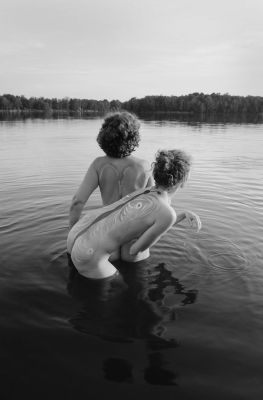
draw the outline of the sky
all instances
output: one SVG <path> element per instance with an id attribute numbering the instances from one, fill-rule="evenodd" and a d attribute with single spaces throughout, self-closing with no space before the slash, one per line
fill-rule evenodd
<path id="1" fill-rule="evenodd" d="M 75 98 L 119 100 L 124 101 L 134 97 L 140 98 L 149 95 L 181 95 L 195 92 L 212 93 L 228 93 L 232 95 L 256 95 L 263 96 L 263 0 L 85 0 L 0 0 L 0 94 L 9 93 L 16 95 L 56 98 L 70 97 Z"/>

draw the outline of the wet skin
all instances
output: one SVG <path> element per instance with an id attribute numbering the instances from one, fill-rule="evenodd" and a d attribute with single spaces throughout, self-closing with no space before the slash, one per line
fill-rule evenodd
<path id="1" fill-rule="evenodd" d="M 127 203 L 123 199 L 107 207 L 97 210 L 93 210 L 85 217 L 77 223 L 69 233 L 68 242 L 68 250 L 71 254 L 72 259 L 75 266 L 81 275 L 91 278 L 104 278 L 110 276 L 116 272 L 115 267 L 108 261 L 120 256 L 122 260 L 136 262 L 144 259 L 149 256 L 149 247 L 153 245 L 176 221 L 176 215 L 169 203 L 167 195 L 163 193 L 159 195 L 155 190 L 147 194 L 143 194 Z M 114 210 L 104 218 L 90 226 L 95 217 L 100 213 L 108 210 Z M 116 205 L 123 203 L 122 207 L 115 210 Z M 88 229 L 82 228 L 86 226 Z"/>

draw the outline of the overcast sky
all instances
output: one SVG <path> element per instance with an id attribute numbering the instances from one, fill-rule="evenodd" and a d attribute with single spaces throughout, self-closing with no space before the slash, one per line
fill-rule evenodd
<path id="1" fill-rule="evenodd" d="M 213 93 L 211 92 L 229 93 L 235 95 L 263 95 L 263 0 L 93 0 L 0 0 L 0 94 L 8 93 L 27 96 L 62 97 L 127 100 L 133 97 L 143 97 L 147 95 L 178 95 L 196 92 Z"/>

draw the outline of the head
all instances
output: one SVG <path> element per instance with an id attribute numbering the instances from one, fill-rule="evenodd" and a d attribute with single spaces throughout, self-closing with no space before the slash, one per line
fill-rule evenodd
<path id="1" fill-rule="evenodd" d="M 129 156 L 135 149 L 138 145 L 140 140 L 139 129 L 140 125 L 138 120 L 136 116 L 130 113 L 124 111 L 107 115 L 103 123 L 99 133 L 97 137 L 97 141 L 100 146 L 107 156 L 115 158 L 121 158 Z"/>
<path id="2" fill-rule="evenodd" d="M 167 191 L 171 191 L 176 190 L 179 186 L 183 187 L 184 183 L 187 181 L 190 170 L 191 164 L 191 158 L 188 154 L 183 151 L 179 150 L 159 150 L 156 155 L 156 159 L 154 163 L 153 170 L 153 176 L 157 187 L 161 187 Z"/>

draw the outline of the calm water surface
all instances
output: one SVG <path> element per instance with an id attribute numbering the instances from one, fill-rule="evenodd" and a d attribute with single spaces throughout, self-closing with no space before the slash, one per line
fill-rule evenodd
<path id="1" fill-rule="evenodd" d="M 89 395 L 91 399 L 105 399 L 109 397 L 133 399 L 137 396 L 147 396 L 155 400 L 165 395 L 167 399 L 263 399 L 263 324 L 262 320 L 263 302 L 263 227 L 263 125 L 259 123 L 214 123 L 184 122 L 176 120 L 141 119 L 141 144 L 136 154 L 152 162 L 156 151 L 161 148 L 182 148 L 193 155 L 193 168 L 188 185 L 173 199 L 173 205 L 178 212 L 187 208 L 199 214 L 203 224 L 202 231 L 197 234 L 185 225 L 171 229 L 152 249 L 150 260 L 133 265 L 118 263 L 120 278 L 95 282 L 82 278 L 68 267 L 66 252 L 68 211 L 71 199 L 91 161 L 102 153 L 95 141 L 102 118 L 69 119 L 33 119 L 0 121 L 0 142 L 1 250 L 0 293 L 1 399 L 33 398 L 68 399 Z M 97 191 L 89 201 L 89 208 L 101 204 Z"/>

